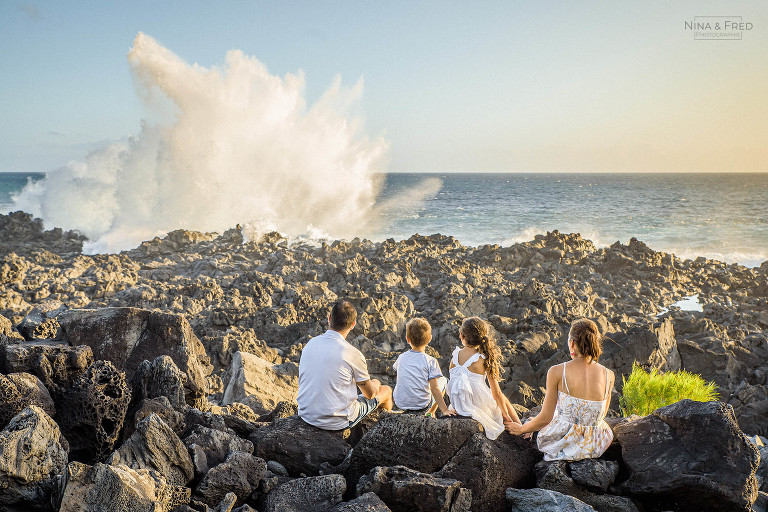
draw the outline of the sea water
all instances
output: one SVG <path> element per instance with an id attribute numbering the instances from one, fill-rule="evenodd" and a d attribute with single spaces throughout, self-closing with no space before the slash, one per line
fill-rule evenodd
<path id="1" fill-rule="evenodd" d="M 617 241 L 627 243 L 631 237 L 636 237 L 656 250 L 671 252 L 683 258 L 705 257 L 754 267 L 768 259 L 768 174 L 586 174 L 388 173 L 377 202 L 388 206 L 377 210 L 380 218 L 376 227 L 360 236 L 375 240 L 390 238 L 403 239 L 415 233 L 452 235 L 465 245 L 498 244 L 504 246 L 533 239 L 534 235 L 557 229 L 566 233 L 577 232 L 601 247 Z M 44 173 L 0 173 L 0 212 L 13 211 L 12 195 L 19 193 L 23 187 L 44 177 Z M 412 197 L 412 190 L 428 190 L 427 196 Z M 240 223 L 259 220 L 243 218 Z M 176 226 L 191 229 L 195 226 Z"/>

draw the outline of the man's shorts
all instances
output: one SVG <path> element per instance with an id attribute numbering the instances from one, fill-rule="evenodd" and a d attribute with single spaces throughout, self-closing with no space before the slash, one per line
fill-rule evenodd
<path id="1" fill-rule="evenodd" d="M 358 423 L 365 417 L 378 407 L 379 403 L 378 399 L 374 397 L 370 399 L 360 396 L 356 399 L 359 404 L 359 409 L 358 416 L 354 420 L 350 420 L 349 424 L 349 428 L 353 427 Z"/>

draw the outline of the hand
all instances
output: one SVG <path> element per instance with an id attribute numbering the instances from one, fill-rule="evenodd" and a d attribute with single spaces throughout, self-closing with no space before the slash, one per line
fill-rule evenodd
<path id="1" fill-rule="evenodd" d="M 445 416 L 456 416 L 457 414 L 457 412 L 453 409 L 446 409 L 445 411 L 441 411 L 442 415 Z"/>
<path id="2" fill-rule="evenodd" d="M 527 433 L 523 431 L 523 426 L 516 422 L 513 421 L 509 422 L 505 422 L 505 427 L 507 431 L 514 435 L 521 435 Z"/>

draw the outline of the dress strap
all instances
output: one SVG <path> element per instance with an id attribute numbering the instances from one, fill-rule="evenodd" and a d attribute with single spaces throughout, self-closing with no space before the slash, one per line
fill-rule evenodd
<path id="1" fill-rule="evenodd" d="M 460 366 L 458 362 L 458 353 L 460 352 L 461 348 L 462 347 L 456 347 L 453 352 L 452 355 L 452 361 L 455 367 L 456 366 Z"/>
<path id="2" fill-rule="evenodd" d="M 467 368 L 476 361 L 482 357 L 482 356 L 483 355 L 478 352 L 468 358 L 462 366 L 466 368 Z"/>
<path id="3" fill-rule="evenodd" d="M 563 384 L 565 388 L 567 394 L 570 395 L 570 394 L 567 383 L 566 376 L 566 363 L 563 363 L 563 373 L 562 378 Z"/>
<path id="4" fill-rule="evenodd" d="M 608 370 L 606 367 L 605 371 L 606 387 L 605 395 L 603 400 L 607 400 L 610 389 L 609 388 L 609 379 Z"/>

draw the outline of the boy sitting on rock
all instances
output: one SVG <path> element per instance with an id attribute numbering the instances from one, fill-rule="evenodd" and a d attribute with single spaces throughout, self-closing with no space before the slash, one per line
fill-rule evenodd
<path id="1" fill-rule="evenodd" d="M 455 411 L 449 410 L 444 401 L 444 396 L 447 380 L 443 375 L 436 359 L 426 354 L 425 350 L 431 339 L 431 326 L 424 318 L 414 318 L 407 323 L 406 330 L 406 339 L 412 349 L 399 355 L 393 367 L 397 372 L 397 381 L 393 395 L 395 404 L 405 412 L 419 412 L 428 408 L 427 414 L 434 414 L 438 406 L 443 415 L 456 415 Z"/>
<path id="2" fill-rule="evenodd" d="M 366 361 L 362 353 L 347 342 L 345 338 L 356 324 L 357 313 L 353 305 L 347 301 L 339 301 L 333 305 L 328 318 L 330 329 L 323 334 L 313 338 L 307 343 L 301 354 L 299 368 L 298 414 L 307 423 L 326 430 L 340 430 L 354 426 L 380 405 L 387 411 L 392 409 L 392 391 L 389 386 L 383 385 L 376 379 L 371 379 L 368 373 Z M 358 396 L 358 387 L 362 394 Z"/>

